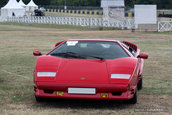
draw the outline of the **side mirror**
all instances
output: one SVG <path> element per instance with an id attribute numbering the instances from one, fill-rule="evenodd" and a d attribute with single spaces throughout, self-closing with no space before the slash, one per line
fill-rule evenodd
<path id="1" fill-rule="evenodd" d="M 41 56 L 42 54 L 40 51 L 36 50 L 33 52 L 34 57 L 35 56 Z"/>
<path id="2" fill-rule="evenodd" d="M 148 59 L 148 54 L 146 53 L 140 53 L 140 55 L 138 55 L 138 58 Z"/>

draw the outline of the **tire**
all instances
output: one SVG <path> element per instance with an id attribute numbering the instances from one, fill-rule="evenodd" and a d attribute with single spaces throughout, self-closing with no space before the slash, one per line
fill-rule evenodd
<path id="1" fill-rule="evenodd" d="M 141 78 L 138 83 L 137 85 L 137 89 L 140 90 L 143 88 L 142 78 Z"/>
<path id="2" fill-rule="evenodd" d="M 45 102 L 47 100 L 45 98 L 41 97 L 37 97 L 35 96 L 36 101 L 39 102 Z"/>
<path id="3" fill-rule="evenodd" d="M 126 101 L 127 104 L 136 104 L 137 102 L 137 90 L 134 95 L 131 99 L 127 100 Z"/>

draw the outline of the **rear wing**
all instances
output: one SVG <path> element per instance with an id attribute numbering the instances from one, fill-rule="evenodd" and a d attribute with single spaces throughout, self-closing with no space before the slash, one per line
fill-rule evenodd
<path id="1" fill-rule="evenodd" d="M 137 52 L 138 50 L 138 46 L 137 45 L 127 41 L 122 41 L 122 42 Z"/>
<path id="2" fill-rule="evenodd" d="M 65 40 L 63 41 L 61 41 L 55 44 L 55 48 L 56 47 L 65 42 L 67 41 Z"/>

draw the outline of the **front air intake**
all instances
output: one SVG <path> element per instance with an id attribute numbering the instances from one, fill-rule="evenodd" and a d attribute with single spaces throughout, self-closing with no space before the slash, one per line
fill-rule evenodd
<path id="1" fill-rule="evenodd" d="M 52 94 L 54 91 L 55 90 L 44 89 L 44 93 Z"/>

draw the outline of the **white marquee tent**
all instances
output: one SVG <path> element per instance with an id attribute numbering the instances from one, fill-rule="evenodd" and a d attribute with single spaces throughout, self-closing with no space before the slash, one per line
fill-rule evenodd
<path id="1" fill-rule="evenodd" d="M 1 17 L 10 17 L 14 16 L 19 17 L 23 17 L 25 14 L 25 9 L 21 6 L 20 6 L 16 0 L 9 0 L 9 1 L 5 6 L 1 8 Z"/>
<path id="2" fill-rule="evenodd" d="M 36 9 L 38 9 L 38 6 L 32 1 L 34 0 L 31 0 L 26 6 L 26 11 L 32 11 L 32 12 Z"/>
<path id="3" fill-rule="evenodd" d="M 21 0 L 17 3 L 20 3 L 18 4 L 24 8 L 26 7 L 26 4 Z"/>

